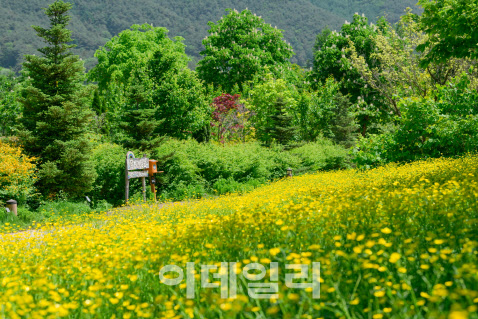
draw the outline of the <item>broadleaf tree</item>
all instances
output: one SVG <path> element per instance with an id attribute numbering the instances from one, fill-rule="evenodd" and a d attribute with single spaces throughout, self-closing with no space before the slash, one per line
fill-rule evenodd
<path id="1" fill-rule="evenodd" d="M 47 197 L 53 197 L 62 192 L 72 197 L 80 197 L 91 189 L 96 175 L 93 166 L 89 161 L 90 145 L 86 136 L 92 114 L 89 106 L 91 98 L 92 88 L 83 84 L 85 79 L 83 63 L 78 56 L 71 54 L 71 31 L 66 28 L 71 18 L 67 14 L 72 5 L 61 1 L 56 1 L 44 10 L 50 21 L 50 28 L 32 26 L 39 37 L 43 38 L 48 45 L 37 50 L 44 56 L 29 55 L 25 56 L 24 71 L 28 78 L 27 83 L 21 93 L 20 101 L 23 107 L 22 127 L 20 132 L 21 142 L 27 154 L 38 158 L 39 164 L 39 180 L 37 184 L 40 191 Z"/>
<path id="2" fill-rule="evenodd" d="M 417 48 L 420 52 L 429 49 L 422 64 L 425 66 L 432 62 L 445 62 L 452 57 L 457 58 L 465 58 L 478 59 L 478 0 L 420 0 L 419 4 L 423 7 L 424 11 L 421 17 L 421 25 L 422 29 L 428 36 L 428 40 Z"/>
<path id="3" fill-rule="evenodd" d="M 121 32 L 106 43 L 104 47 L 100 47 L 95 54 L 98 60 L 98 64 L 88 73 L 88 79 L 98 83 L 99 93 L 105 104 L 106 116 L 109 123 L 105 123 L 111 128 L 111 139 L 119 141 L 124 140 L 119 125 L 124 114 L 127 110 L 127 95 L 130 94 L 131 86 L 136 84 L 130 80 L 136 76 L 134 74 L 135 70 L 146 70 L 150 61 L 157 50 L 168 50 L 180 53 L 184 63 L 187 63 L 188 57 L 184 54 L 185 46 L 182 42 L 184 38 L 178 37 L 171 39 L 168 36 L 168 29 L 161 27 L 154 27 L 148 23 L 142 25 L 133 25 L 127 30 Z"/>
<path id="4" fill-rule="evenodd" d="M 349 61 L 370 87 L 380 93 L 386 102 L 385 110 L 401 117 L 401 111 L 398 105 L 400 98 L 409 97 L 426 97 L 439 85 L 445 85 L 449 80 L 462 72 L 468 71 L 471 62 L 464 59 L 451 58 L 442 63 L 436 62 L 428 63 L 427 67 L 422 67 L 423 55 L 429 53 L 428 49 L 422 54 L 417 54 L 417 47 L 428 41 L 429 37 L 420 30 L 419 16 L 409 11 L 401 17 L 399 22 L 394 26 L 388 25 L 386 32 L 380 31 L 371 39 L 374 44 L 375 50 L 367 57 L 357 51 L 355 45 L 351 42 L 347 51 L 349 55 Z M 370 58 L 378 62 L 375 66 L 368 64 L 366 58 Z"/>
<path id="5" fill-rule="evenodd" d="M 190 70 L 187 65 L 188 59 L 183 47 L 181 52 L 164 49 L 157 50 L 148 65 L 149 72 L 149 76 L 152 82 L 151 96 L 151 100 L 155 110 L 155 115 L 156 119 L 164 122 L 158 127 L 157 134 L 180 138 L 192 137 L 194 133 L 202 129 L 208 123 L 212 108 L 208 101 L 205 87 L 195 72 Z"/>
<path id="6" fill-rule="evenodd" d="M 380 18 L 376 24 L 369 24 L 367 17 L 355 14 L 352 22 L 345 21 L 339 32 L 325 29 L 317 38 L 315 48 L 313 69 L 310 73 L 310 79 L 312 83 L 319 86 L 332 76 L 336 81 L 340 83 L 340 92 L 344 95 L 348 96 L 352 103 L 360 106 L 357 110 L 357 120 L 361 127 L 361 132 L 364 136 L 368 133 L 377 133 L 377 124 L 381 121 L 386 120 L 391 116 L 387 112 L 383 98 L 375 89 L 368 86 L 365 80 L 354 66 L 349 62 L 350 54 L 347 50 L 352 42 L 359 55 L 363 56 L 367 64 L 371 67 L 375 67 L 380 68 L 379 61 L 373 58 L 372 53 L 375 52 L 374 37 L 381 31 L 386 32 L 387 23 L 384 18 Z"/>
<path id="7" fill-rule="evenodd" d="M 221 87 L 224 92 L 231 93 L 236 85 L 240 87 L 244 83 L 253 79 L 256 74 L 265 72 L 267 66 L 268 71 L 278 75 L 281 69 L 290 66 L 289 60 L 294 54 L 291 46 L 284 41 L 282 31 L 264 22 L 264 20 L 247 9 L 241 12 L 227 8 L 228 15 L 223 16 L 217 23 L 209 22 L 209 36 L 204 38 L 203 43 L 205 50 L 201 52 L 203 59 L 198 62 L 197 70 L 199 77 L 208 84 L 212 84 L 216 87 Z"/>

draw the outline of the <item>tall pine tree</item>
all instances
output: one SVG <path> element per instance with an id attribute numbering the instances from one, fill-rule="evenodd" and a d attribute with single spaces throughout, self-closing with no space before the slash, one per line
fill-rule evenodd
<path id="1" fill-rule="evenodd" d="M 356 121 L 355 117 L 351 110 L 351 104 L 347 96 L 343 96 L 339 91 L 333 99 L 336 104 L 334 111 L 334 117 L 331 124 L 332 124 L 331 130 L 333 134 L 333 141 L 347 148 L 354 146 L 358 137 L 358 133 L 359 126 Z"/>
<path id="2" fill-rule="evenodd" d="M 279 97 L 275 102 L 273 107 L 275 108 L 273 115 L 271 115 L 271 120 L 272 126 L 266 128 L 266 133 L 268 133 L 271 139 L 270 141 L 274 141 L 279 144 L 286 146 L 293 141 L 294 137 L 297 133 L 297 128 L 293 124 L 293 119 L 292 115 L 288 114 L 286 110 L 287 105 L 283 98 Z"/>
<path id="3" fill-rule="evenodd" d="M 56 1 L 44 10 L 50 21 L 50 28 L 32 26 L 38 35 L 47 43 L 46 47 L 38 49 L 42 56 L 30 55 L 25 56 L 24 71 L 29 79 L 28 84 L 22 92 L 20 100 L 23 106 L 22 128 L 20 135 L 22 143 L 27 153 L 38 158 L 39 172 L 38 188 L 46 197 L 53 197 L 61 191 L 72 197 L 79 197 L 91 189 L 96 174 L 92 165 L 89 161 L 90 146 L 86 136 L 92 114 L 89 106 L 91 93 L 91 88 L 84 85 L 84 66 L 79 57 L 71 54 L 71 31 L 66 28 L 71 18 L 66 14 L 72 5 L 61 1 Z"/>

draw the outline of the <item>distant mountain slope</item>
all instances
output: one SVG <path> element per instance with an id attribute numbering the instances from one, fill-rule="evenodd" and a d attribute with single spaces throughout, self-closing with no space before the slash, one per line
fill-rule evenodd
<path id="1" fill-rule="evenodd" d="M 207 21 L 216 21 L 224 14 L 227 7 L 242 10 L 246 8 L 263 17 L 266 22 L 283 30 L 286 40 L 291 43 L 296 54 L 291 61 L 305 66 L 312 57 L 312 50 L 316 35 L 326 26 L 338 30 L 346 18 L 350 21 L 354 12 L 363 12 L 374 22 L 379 15 L 387 13 L 390 21 L 395 22 L 407 6 L 413 7 L 416 0 L 244 0 L 236 1 L 222 0 L 71 0 L 74 6 L 71 12 L 73 36 L 78 47 L 75 51 L 85 60 L 88 68 L 95 64 L 94 52 L 100 46 L 105 44 L 111 37 L 128 28 L 133 24 L 151 23 L 155 26 L 163 26 L 170 30 L 169 36 L 181 36 L 185 38 L 188 53 L 196 62 L 200 57 L 199 53 L 202 49 L 201 41 L 207 34 Z M 41 8 L 47 7 L 51 0 L 0 0 L 0 66 L 19 69 L 23 55 L 36 53 L 36 48 L 43 46 L 30 25 L 47 25 L 48 21 Z"/>

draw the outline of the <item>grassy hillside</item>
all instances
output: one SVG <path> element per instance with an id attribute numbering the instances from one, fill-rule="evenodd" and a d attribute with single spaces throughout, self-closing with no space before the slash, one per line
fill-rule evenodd
<path id="1" fill-rule="evenodd" d="M 285 318 L 477 318 L 478 287 L 477 266 L 478 232 L 478 208 L 477 195 L 478 157 L 469 156 L 459 159 L 438 159 L 399 166 L 391 165 L 368 171 L 349 170 L 309 175 L 282 180 L 242 196 L 236 195 L 167 206 L 161 209 L 145 207 L 119 211 L 113 215 L 98 216 L 95 221 L 76 225 L 59 222 L 34 232 L 0 236 L 0 318 Z M 277 296 L 259 300 L 251 294 L 251 262 L 266 276 L 254 283 L 278 283 Z M 286 276 L 294 271 L 285 265 L 304 265 L 306 279 L 295 279 L 293 283 L 319 281 L 307 266 L 320 261 L 320 286 L 294 287 Z M 202 278 L 216 282 L 221 278 L 224 290 L 230 298 L 221 297 L 221 289 L 200 287 Z M 218 266 L 207 278 L 200 266 Z M 178 272 L 164 272 L 158 276 L 165 265 L 175 265 Z M 179 271 L 185 275 L 171 286 L 164 280 L 176 278 Z M 235 278 L 221 262 L 235 268 Z M 313 295 L 320 288 L 320 299 Z M 8 226 L 2 230 L 8 233 L 12 228 Z"/>
<path id="2" fill-rule="evenodd" d="M 183 36 L 186 40 L 187 52 L 196 62 L 199 58 L 199 53 L 202 49 L 201 41 L 207 33 L 207 21 L 216 21 L 225 13 L 225 8 L 235 8 L 241 10 L 247 8 L 260 15 L 270 24 L 284 30 L 286 40 L 291 43 L 296 54 L 291 61 L 305 66 L 312 57 L 312 50 L 316 35 L 326 26 L 337 30 L 346 19 L 350 20 L 354 12 L 364 13 L 373 20 L 380 15 L 387 14 L 391 21 L 396 21 L 407 6 L 414 6 L 416 0 L 279 0 L 269 1 L 242 0 L 238 1 L 224 0 L 198 0 L 194 1 L 180 0 L 122 0 L 112 1 L 70 0 L 73 4 L 71 28 L 78 47 L 75 52 L 85 60 L 88 69 L 96 63 L 93 55 L 96 49 L 113 36 L 134 24 L 151 23 L 155 26 L 164 26 L 170 30 L 170 36 Z M 36 53 L 36 48 L 43 45 L 30 26 L 33 25 L 44 25 L 48 22 L 41 10 L 52 1 L 46 0 L 14 1 L 10 0 L 0 0 L 0 66 L 18 69 L 23 55 Z"/>

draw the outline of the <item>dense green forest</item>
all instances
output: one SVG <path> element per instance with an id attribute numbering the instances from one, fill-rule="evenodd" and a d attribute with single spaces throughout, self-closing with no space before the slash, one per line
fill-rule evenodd
<path id="1" fill-rule="evenodd" d="M 146 23 L 168 28 L 170 37 L 179 36 L 185 38 L 186 52 L 192 59 L 191 68 L 200 58 L 200 52 L 203 48 L 201 41 L 207 34 L 207 21 L 217 21 L 225 12 L 225 8 L 235 8 L 240 11 L 247 8 L 258 15 L 262 16 L 266 22 L 283 30 L 286 41 L 290 42 L 296 55 L 290 61 L 306 67 L 313 58 L 312 51 L 316 35 L 327 26 L 332 29 L 339 29 L 342 23 L 356 12 L 363 13 L 373 21 L 385 14 L 390 22 L 396 22 L 407 6 L 419 13 L 415 0 L 286 0 L 264 1 L 242 0 L 238 1 L 224 0 L 199 0 L 195 1 L 179 0 L 128 0 L 108 1 L 74 0 L 71 12 L 72 19 L 70 27 L 73 32 L 74 43 L 79 46 L 72 51 L 84 60 L 88 70 L 97 62 L 93 55 L 98 47 L 104 45 L 110 38 L 134 24 Z M 45 25 L 42 9 L 51 2 L 46 0 L 13 1 L 9 0 L 0 0 L 0 66 L 20 71 L 23 54 L 34 54 L 42 42 L 31 30 L 31 25 Z"/>

